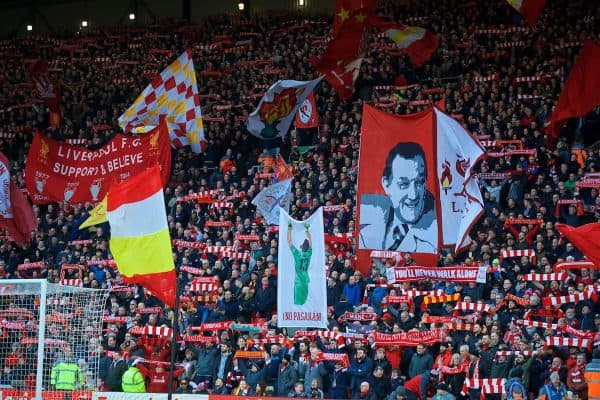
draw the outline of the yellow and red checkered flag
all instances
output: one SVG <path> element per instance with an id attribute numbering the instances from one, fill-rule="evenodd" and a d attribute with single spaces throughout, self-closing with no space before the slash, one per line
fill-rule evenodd
<path id="1" fill-rule="evenodd" d="M 125 112 L 118 119 L 119 125 L 127 132 L 135 131 L 141 126 L 157 126 L 161 117 L 165 117 L 169 128 L 169 133 L 172 146 L 178 148 L 189 144 L 194 152 L 201 153 L 204 141 L 205 143 L 203 125 L 195 73 L 191 50 L 187 50 L 157 76 L 152 81 Z"/>

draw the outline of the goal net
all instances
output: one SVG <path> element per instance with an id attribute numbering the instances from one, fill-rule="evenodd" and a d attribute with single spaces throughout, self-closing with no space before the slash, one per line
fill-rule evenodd
<path id="1" fill-rule="evenodd" d="M 0 281 L 0 392 L 9 392 L 24 398 L 49 398 L 47 391 L 68 390 L 71 384 L 75 383 L 75 390 L 96 390 L 99 361 L 98 350 L 102 333 L 102 315 L 109 294 L 108 290 L 89 289 L 80 287 L 51 284 L 41 279 Z"/>

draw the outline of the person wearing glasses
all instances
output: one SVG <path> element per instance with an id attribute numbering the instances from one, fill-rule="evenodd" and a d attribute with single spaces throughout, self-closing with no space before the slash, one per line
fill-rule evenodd
<path id="1" fill-rule="evenodd" d="M 438 245 L 437 240 L 438 232 L 434 196 L 427 188 L 427 178 L 428 174 L 425 153 L 420 144 L 412 142 L 401 142 L 391 149 L 387 157 L 381 180 L 381 185 L 385 194 L 377 194 L 369 193 L 361 195 L 360 206 L 359 248 L 366 249 L 387 250 L 423 253 L 436 253 Z"/>
<path id="2" fill-rule="evenodd" d="M 179 386 L 175 391 L 175 393 L 180 394 L 192 394 L 193 392 L 189 384 L 189 381 L 186 379 L 182 379 L 180 382 Z"/>

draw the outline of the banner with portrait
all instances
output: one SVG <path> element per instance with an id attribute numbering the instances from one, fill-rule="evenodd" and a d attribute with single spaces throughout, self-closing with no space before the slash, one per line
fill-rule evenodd
<path id="1" fill-rule="evenodd" d="M 303 221 L 298 221 L 290 217 L 284 209 L 280 209 L 279 230 L 277 289 L 277 317 L 278 327 L 317 328 L 327 328 L 327 305 L 325 263 L 323 213 L 320 207 L 311 217 Z"/>
<path id="2" fill-rule="evenodd" d="M 406 115 L 392 115 L 365 105 L 363 111 L 359 165 L 358 190 L 358 217 L 357 248 L 360 270 L 367 274 L 371 264 L 370 254 L 374 250 L 379 250 L 410 253 L 419 265 L 432 266 L 437 264 L 439 249 L 446 247 L 458 249 L 469 241 L 467 232 L 483 211 L 483 201 L 471 168 L 484 152 L 476 140 L 457 123 L 437 108 L 431 108 L 418 113 Z"/>
<path id="3" fill-rule="evenodd" d="M 51 139 L 39 133 L 35 135 L 28 155 L 25 172 L 26 176 L 26 185 L 33 203 L 38 204 L 67 201 L 71 203 L 99 202 L 104 198 L 111 183 L 120 182 L 156 164 L 160 166 L 163 185 L 168 181 L 171 163 L 171 154 L 169 137 L 166 125 L 162 124 L 143 135 L 133 136 L 117 135 L 99 149 L 90 150 L 82 146 L 72 145 Z"/>

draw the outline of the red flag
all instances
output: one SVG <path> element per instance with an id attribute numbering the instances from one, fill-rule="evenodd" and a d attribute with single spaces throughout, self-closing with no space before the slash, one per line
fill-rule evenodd
<path id="1" fill-rule="evenodd" d="M 273 166 L 276 175 L 277 181 L 281 181 L 287 179 L 293 178 L 293 175 L 290 168 L 286 163 L 282 157 L 280 153 L 276 158 Z"/>
<path id="2" fill-rule="evenodd" d="M 4 154 L 0 153 L 0 178 L 2 191 L 0 195 L 0 226 L 7 229 L 17 244 L 22 244 L 29 243 L 31 239 L 31 233 L 37 226 L 36 218 L 31 206 L 23 193 L 12 181 L 10 175 L 10 164 Z"/>
<path id="3" fill-rule="evenodd" d="M 519 12 L 528 23 L 531 27 L 535 26 L 537 20 L 547 1 L 548 0 L 507 0 L 508 3 Z"/>
<path id="4" fill-rule="evenodd" d="M 333 29 L 333 37 L 337 36 L 343 26 L 347 24 L 365 24 L 374 15 L 375 7 L 375 0 L 336 0 L 334 12 Z"/>
<path id="5" fill-rule="evenodd" d="M 60 88 L 51 81 L 48 72 L 48 63 L 44 60 L 37 60 L 29 66 L 29 73 L 42 99 L 50 111 L 50 124 L 54 127 L 60 127 Z"/>
<path id="6" fill-rule="evenodd" d="M 336 91 L 342 100 L 347 100 L 351 98 L 354 91 L 354 83 L 357 79 L 362 61 L 363 46 L 365 33 L 365 29 L 374 17 L 375 7 L 375 0 L 336 0 L 333 31 L 334 38 L 318 61 L 311 60 L 312 65 L 320 72 Z"/>
<path id="7" fill-rule="evenodd" d="M 362 61 L 361 50 L 364 28 L 349 24 L 345 24 L 338 35 L 330 42 L 327 48 L 319 60 L 312 62 L 315 67 L 320 74 L 324 75 L 326 80 L 336 91 L 339 97 L 343 100 L 348 100 L 352 97 L 354 90 L 354 83 L 358 75 Z"/>
<path id="8" fill-rule="evenodd" d="M 307 99 L 304 100 L 296 114 L 295 121 L 295 128 L 313 128 L 318 126 L 318 114 L 315 101 L 314 92 L 311 92 Z"/>
<path id="9" fill-rule="evenodd" d="M 560 128 L 567 119 L 574 117 L 583 116 L 600 104 L 600 74 L 597 73 L 600 69 L 600 47 L 594 44 L 591 40 L 587 40 L 574 64 L 570 73 L 564 85 L 561 93 L 550 118 L 549 135 L 555 138 L 559 135 Z"/>
<path id="10" fill-rule="evenodd" d="M 600 223 L 591 223 L 578 227 L 574 227 L 563 224 L 555 224 L 558 231 L 569 239 L 588 259 L 590 261 L 597 265 L 600 265 Z"/>

